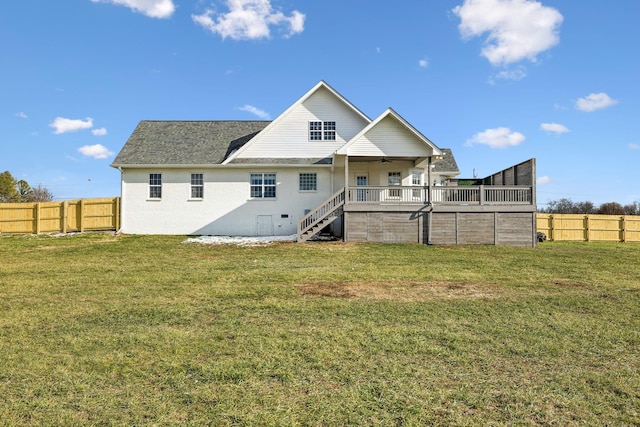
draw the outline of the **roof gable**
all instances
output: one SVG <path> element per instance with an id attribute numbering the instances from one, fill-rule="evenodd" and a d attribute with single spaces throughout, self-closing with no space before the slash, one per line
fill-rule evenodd
<path id="1" fill-rule="evenodd" d="M 263 132 L 227 159 L 225 164 L 234 162 L 236 158 L 256 158 L 268 156 L 277 158 L 294 156 L 305 157 L 322 157 L 331 156 L 335 150 L 345 143 L 371 121 L 367 116 L 325 82 L 320 81 L 265 128 Z M 336 121 L 336 141 L 309 141 L 309 121 Z"/>
<path id="2" fill-rule="evenodd" d="M 420 157 L 441 155 L 442 151 L 432 142 L 422 134 L 390 107 L 356 135 L 335 153 L 352 156 L 413 156 Z"/>

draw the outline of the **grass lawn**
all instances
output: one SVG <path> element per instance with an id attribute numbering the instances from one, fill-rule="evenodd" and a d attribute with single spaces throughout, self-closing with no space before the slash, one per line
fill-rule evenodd
<path id="1" fill-rule="evenodd" d="M 0 236 L 0 425 L 507 425 L 640 425 L 640 244 L 544 243 L 535 248 L 317 243 L 305 244 L 283 243 L 260 247 L 215 246 L 184 243 L 185 237 L 120 236 L 98 233 L 62 237 Z"/>

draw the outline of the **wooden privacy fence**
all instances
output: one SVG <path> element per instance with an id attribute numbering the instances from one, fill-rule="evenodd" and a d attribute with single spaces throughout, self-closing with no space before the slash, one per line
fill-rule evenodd
<path id="1" fill-rule="evenodd" d="M 0 203 L 0 233 L 33 234 L 77 232 L 107 230 L 118 230 L 120 226 L 120 197 L 114 198 L 86 199 L 57 202 L 25 203 Z"/>
<path id="2" fill-rule="evenodd" d="M 640 242 L 640 216 L 635 215 L 595 215 L 573 214 L 543 214 L 537 213 L 537 231 L 545 233 L 548 240 L 555 241 L 605 241 L 628 242 Z"/>

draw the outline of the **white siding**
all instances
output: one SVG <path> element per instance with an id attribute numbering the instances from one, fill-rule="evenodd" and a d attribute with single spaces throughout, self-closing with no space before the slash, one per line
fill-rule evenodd
<path id="1" fill-rule="evenodd" d="M 312 209 L 332 194 L 329 168 L 282 169 L 272 168 L 230 169 L 202 170 L 168 170 L 156 169 L 123 171 L 122 198 L 122 232 L 129 234 L 214 235 L 255 236 L 258 232 L 258 216 L 272 215 L 274 235 L 291 235 L 296 233 L 298 220 L 304 215 L 306 209 Z M 275 172 L 277 176 L 276 200 L 250 200 L 250 190 L 249 177 L 252 172 Z M 318 192 L 298 192 L 298 176 L 299 172 L 317 172 Z M 204 173 L 204 198 L 200 200 L 190 200 L 190 173 Z M 149 173 L 162 173 L 162 200 L 149 200 Z"/>
<path id="2" fill-rule="evenodd" d="M 280 118 L 268 129 L 251 142 L 238 157 L 243 158 L 321 158 L 328 157 L 365 127 L 368 123 L 360 116 L 332 94 L 328 89 L 320 88 L 301 104 L 292 109 L 287 115 Z M 309 141 L 309 121 L 336 121 L 336 141 Z"/>
<path id="3" fill-rule="evenodd" d="M 348 156 L 409 156 L 422 157 L 431 155 L 433 150 L 394 118 L 387 116 L 371 129 L 351 144 L 348 149 Z"/>

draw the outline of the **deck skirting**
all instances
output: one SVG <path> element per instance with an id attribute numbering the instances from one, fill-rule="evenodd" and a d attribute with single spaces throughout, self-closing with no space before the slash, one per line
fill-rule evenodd
<path id="1" fill-rule="evenodd" d="M 456 244 L 477 244 L 500 245 L 535 246 L 536 213 L 529 211 L 524 212 L 498 211 L 489 212 L 483 211 L 460 212 L 432 211 L 427 209 L 411 210 L 407 208 L 392 210 L 359 210 L 349 207 L 344 211 L 344 237 L 347 242 L 412 243 L 451 245 Z"/>

